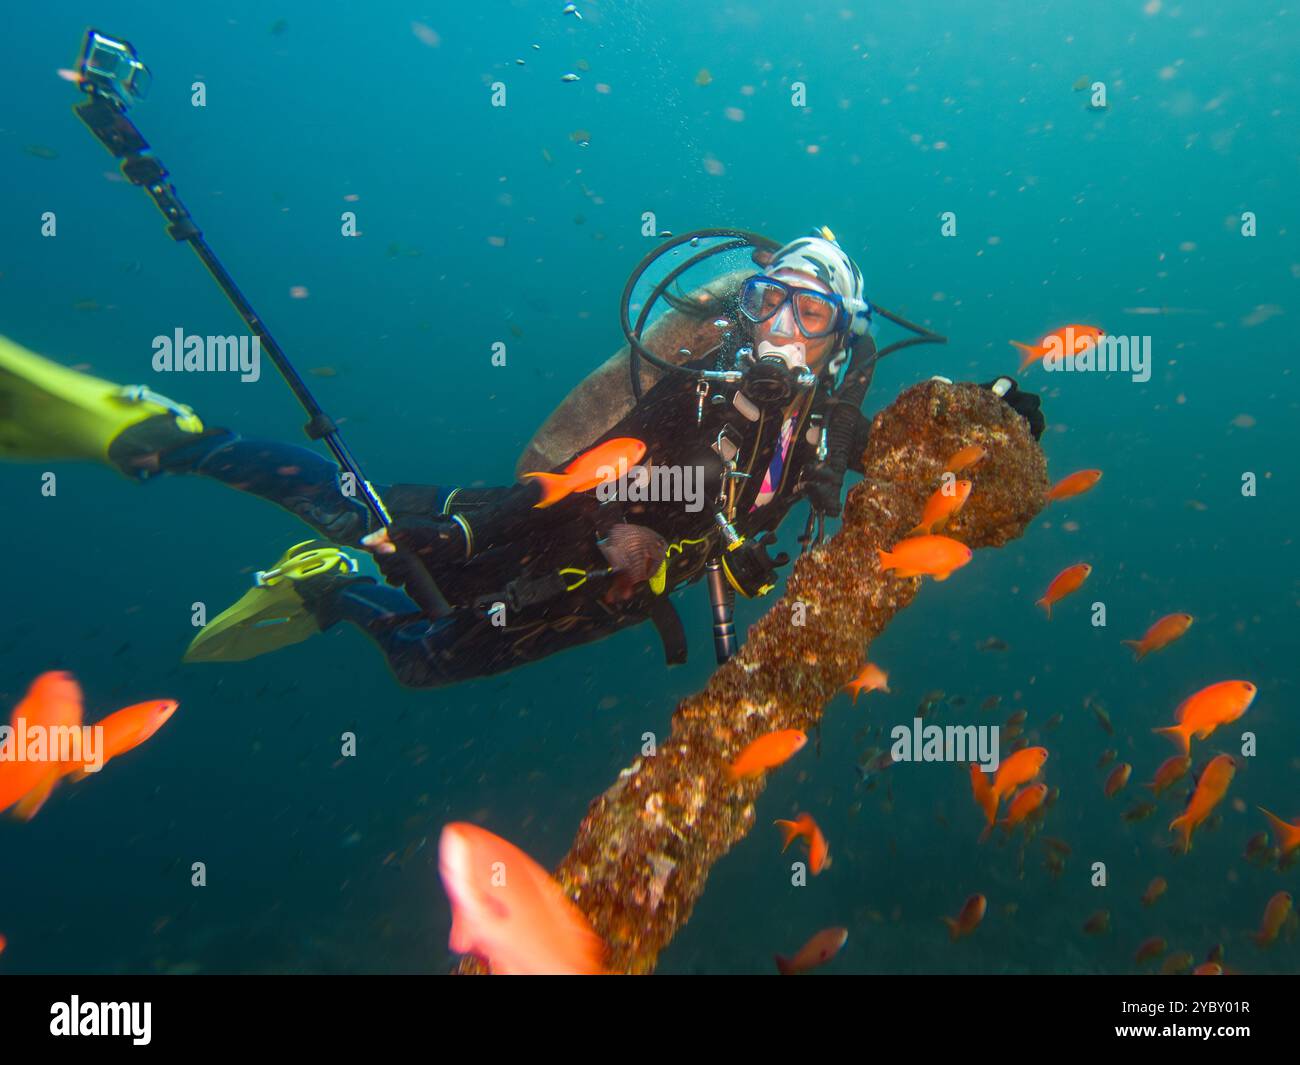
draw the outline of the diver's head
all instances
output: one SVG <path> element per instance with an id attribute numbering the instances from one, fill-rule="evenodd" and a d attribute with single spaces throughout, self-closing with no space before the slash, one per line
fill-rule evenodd
<path id="1" fill-rule="evenodd" d="M 837 373 L 852 342 L 870 328 L 870 307 L 864 297 L 862 274 L 826 228 L 821 228 L 811 236 L 795 240 L 774 253 L 763 274 L 749 278 L 741 288 L 740 311 L 752 324 L 757 358 L 781 358 L 791 370 L 805 365 L 810 371 Z"/>

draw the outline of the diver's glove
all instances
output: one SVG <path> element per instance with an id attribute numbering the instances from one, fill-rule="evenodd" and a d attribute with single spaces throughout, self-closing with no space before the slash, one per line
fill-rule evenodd
<path id="1" fill-rule="evenodd" d="M 801 488 L 803 493 L 809 500 L 814 510 L 827 517 L 838 518 L 842 511 L 843 482 L 846 470 L 843 455 L 807 465 L 802 473 Z"/>
<path id="2" fill-rule="evenodd" d="M 1031 433 L 1035 440 L 1039 440 L 1045 428 L 1045 420 L 1041 410 L 1041 401 L 1039 395 L 1020 390 L 1013 379 L 1004 376 L 979 387 L 989 389 L 998 395 L 1028 422 Z"/>
<path id="3" fill-rule="evenodd" d="M 395 554 L 378 553 L 374 555 L 377 564 L 390 585 L 401 587 L 410 579 L 407 569 L 408 562 L 419 561 L 431 572 L 436 572 L 445 565 L 464 560 L 467 556 L 467 541 L 462 524 L 454 519 L 441 517 L 403 516 L 395 519 L 387 528 L 388 539 L 400 550 Z"/>
<path id="4" fill-rule="evenodd" d="M 725 575 L 734 589 L 747 598 L 754 598 L 765 594 L 775 586 L 776 568 L 785 565 L 791 560 L 784 551 L 773 558 L 768 555 L 767 547 L 776 540 L 776 533 L 768 531 L 752 539 L 741 539 L 726 550 L 721 557 Z"/>

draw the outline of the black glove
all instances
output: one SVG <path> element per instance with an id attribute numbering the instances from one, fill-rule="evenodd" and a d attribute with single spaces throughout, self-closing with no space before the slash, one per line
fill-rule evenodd
<path id="1" fill-rule="evenodd" d="M 811 463 L 803 470 L 801 486 L 803 494 L 807 496 L 814 510 L 828 517 L 837 518 L 841 515 L 842 507 L 843 481 L 845 474 L 845 467 L 833 458 L 822 462 Z"/>
<path id="2" fill-rule="evenodd" d="M 395 519 L 387 528 L 388 538 L 400 551 L 396 554 L 374 554 L 376 563 L 390 585 L 401 587 L 409 580 L 407 565 L 418 562 L 434 574 L 444 565 L 464 560 L 466 556 L 466 542 L 462 526 L 452 519 L 439 517 L 406 516 Z"/>
<path id="3" fill-rule="evenodd" d="M 1038 395 L 1020 390 L 1014 380 L 1005 376 L 979 386 L 996 392 L 1019 414 L 1027 420 L 1033 439 L 1039 440 L 1045 428 L 1045 420 L 1041 410 L 1041 401 Z"/>
<path id="4" fill-rule="evenodd" d="M 769 531 L 751 539 L 745 539 L 733 547 L 723 552 L 722 562 L 726 576 L 733 587 L 748 599 L 763 595 L 774 587 L 777 567 L 785 565 L 790 561 L 788 554 L 782 552 L 774 558 L 768 556 L 767 547 L 776 540 L 776 533 Z"/>

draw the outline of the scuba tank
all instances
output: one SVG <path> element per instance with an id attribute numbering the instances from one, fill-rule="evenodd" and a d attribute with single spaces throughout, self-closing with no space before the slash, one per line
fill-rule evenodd
<path id="1" fill-rule="evenodd" d="M 626 344 L 578 383 L 537 429 L 516 462 L 516 476 L 531 471 L 553 469 L 590 446 L 633 409 L 639 397 L 630 386 L 631 346 Z M 719 342 L 719 330 L 712 319 L 690 314 L 674 305 L 648 329 L 642 342 L 666 362 L 679 363 L 693 357 L 692 353 L 703 354 Z M 744 278 L 753 270 L 736 270 L 722 276 L 691 292 L 682 303 L 707 301 L 722 304 L 733 298 Z M 645 392 L 666 375 L 661 369 L 642 360 L 638 369 L 640 391 Z"/>

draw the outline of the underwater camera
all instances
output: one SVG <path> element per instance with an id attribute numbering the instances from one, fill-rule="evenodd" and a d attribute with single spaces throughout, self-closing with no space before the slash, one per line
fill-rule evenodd
<path id="1" fill-rule="evenodd" d="M 152 77 L 147 67 L 138 59 L 134 47 L 127 41 L 114 39 L 91 28 L 87 33 L 78 67 L 83 83 L 88 83 L 96 93 L 110 97 L 123 110 L 147 95 Z"/>

